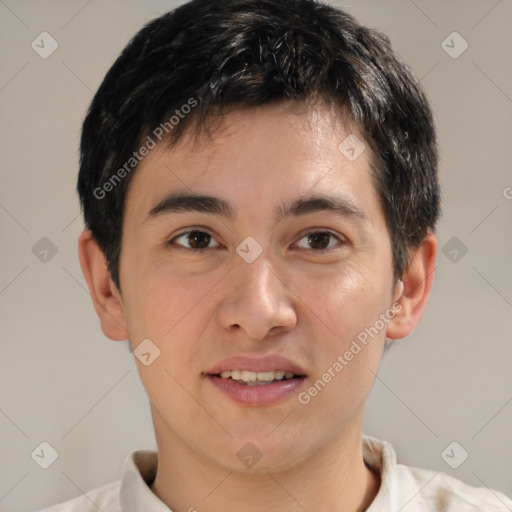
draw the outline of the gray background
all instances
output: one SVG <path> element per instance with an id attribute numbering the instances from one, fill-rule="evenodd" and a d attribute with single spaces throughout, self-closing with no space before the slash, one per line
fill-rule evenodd
<path id="1" fill-rule="evenodd" d="M 129 38 L 147 21 L 183 2 L 160 1 L 0 1 L 0 58 L 1 164 L 0 217 L 2 248 L 0 279 L 1 342 L 0 373 L 0 510 L 27 511 L 68 499 L 119 478 L 123 458 L 133 449 L 156 448 L 147 399 L 126 342 L 112 342 L 103 336 L 82 276 L 77 255 L 77 238 L 83 226 L 75 190 L 79 128 L 94 91 Z M 363 22 L 382 29 L 418 75 L 432 103 L 439 134 L 444 211 L 438 234 L 440 249 L 433 293 L 422 323 L 409 339 L 396 342 L 386 355 L 368 401 L 365 433 L 393 442 L 401 463 L 446 472 L 471 484 L 493 488 L 512 496 L 512 312 L 512 246 L 511 242 L 512 178 L 510 162 L 512 95 L 511 51 L 512 1 L 365 0 L 339 3 Z M 30 456 L 43 440 L 51 444 L 59 454 L 54 464 L 44 471 Z M 440 454 L 455 440 L 470 454 L 458 469 L 452 469 Z M 46 30 L 60 45 L 48 59 L 41 58 L 30 46 Z M 441 44 L 455 30 L 470 46 L 457 58 L 450 57 Z M 43 236 L 51 240 L 58 252 L 45 254 Z M 459 52 L 463 41 L 455 37 L 444 42 Z M 451 460 L 461 457 L 461 448 L 456 447 Z"/>

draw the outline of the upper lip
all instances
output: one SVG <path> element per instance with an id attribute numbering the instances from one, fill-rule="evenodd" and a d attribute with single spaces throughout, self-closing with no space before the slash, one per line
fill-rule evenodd
<path id="1" fill-rule="evenodd" d="M 242 370 L 254 372 L 263 372 L 276 371 L 280 370 L 298 375 L 305 375 L 304 369 L 290 360 L 284 357 L 275 355 L 268 355 L 268 356 L 257 358 L 246 356 L 238 356 L 223 360 L 218 363 L 205 373 L 215 375 L 219 374 L 223 371 L 232 370 Z"/>

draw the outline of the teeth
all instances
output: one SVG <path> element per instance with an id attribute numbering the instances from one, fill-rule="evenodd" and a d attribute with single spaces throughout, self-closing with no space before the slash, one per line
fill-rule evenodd
<path id="1" fill-rule="evenodd" d="M 241 378 L 242 372 L 240 371 L 235 370 L 231 372 L 231 378 L 235 379 L 236 380 L 240 380 Z"/>
<path id="2" fill-rule="evenodd" d="M 220 373 L 221 378 L 225 379 L 230 378 L 248 383 L 265 382 L 271 382 L 275 380 L 290 379 L 296 375 L 291 372 L 287 372 L 279 370 L 275 371 L 259 372 L 254 372 L 243 370 L 244 371 L 234 370 L 225 370 Z"/>
<path id="3" fill-rule="evenodd" d="M 267 371 L 269 372 L 258 372 L 254 374 L 255 376 L 255 380 L 262 381 L 270 381 L 274 380 L 275 376 L 275 372 L 271 371 Z"/>

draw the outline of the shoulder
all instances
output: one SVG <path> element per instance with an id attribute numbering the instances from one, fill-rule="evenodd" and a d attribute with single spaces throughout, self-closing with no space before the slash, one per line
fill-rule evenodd
<path id="1" fill-rule="evenodd" d="M 397 455 L 393 447 L 389 442 L 369 436 L 363 435 L 363 451 L 365 463 L 381 476 L 381 483 L 377 496 L 367 512 L 378 512 L 392 510 L 401 510 L 409 512 L 512 512 L 512 500 L 501 492 L 485 487 L 474 487 L 443 472 L 419 468 L 398 463 Z"/>
<path id="2" fill-rule="evenodd" d="M 120 481 L 116 481 L 91 491 L 69 500 L 38 511 L 39 512 L 98 512 L 99 509 L 103 512 L 121 512 L 122 510 L 119 501 L 119 497 Z"/>
<path id="3" fill-rule="evenodd" d="M 415 496 L 402 496 L 411 500 L 411 504 L 416 501 L 419 511 L 432 512 L 436 511 L 451 512 L 512 512 L 512 500 L 501 492 L 485 487 L 474 487 L 445 473 L 397 464 L 396 469 L 397 484 L 405 490 L 409 489 L 415 492 Z"/>

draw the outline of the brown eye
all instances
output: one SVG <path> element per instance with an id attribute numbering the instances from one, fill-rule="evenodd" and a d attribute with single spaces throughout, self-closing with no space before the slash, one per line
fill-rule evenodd
<path id="1" fill-rule="evenodd" d="M 335 242 L 334 245 L 330 245 L 331 240 L 335 239 L 334 240 L 338 242 L 338 245 L 342 243 L 339 237 L 330 232 L 326 231 L 317 231 L 308 233 L 301 238 L 301 241 L 306 240 L 307 247 L 301 246 L 299 240 L 299 244 L 296 244 L 301 248 L 312 249 L 318 251 L 324 250 L 333 247 L 337 245 Z"/>
<path id="2" fill-rule="evenodd" d="M 170 244 L 175 244 L 190 250 L 195 251 L 201 251 L 206 249 L 210 247 L 215 247 L 220 245 L 218 244 L 211 246 L 210 243 L 215 240 L 209 233 L 203 231 L 197 230 L 192 230 L 183 233 L 173 238 L 170 242 Z M 185 243 L 177 242 L 180 240 Z"/>

